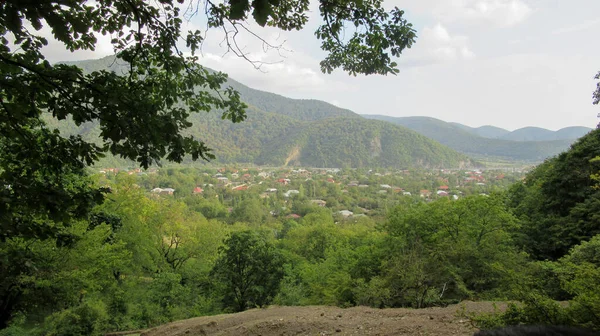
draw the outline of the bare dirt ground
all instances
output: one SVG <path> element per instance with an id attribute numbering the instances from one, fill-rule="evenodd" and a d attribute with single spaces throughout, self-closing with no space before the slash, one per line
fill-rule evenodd
<path id="1" fill-rule="evenodd" d="M 142 336 L 177 336 L 230 335 L 234 336 L 309 335 L 424 335 L 434 336 L 451 335 L 470 336 L 477 330 L 461 312 L 463 308 L 466 313 L 494 312 L 494 302 L 467 302 L 442 308 L 412 309 L 376 309 L 364 307 L 343 308 L 320 306 L 294 307 L 271 307 L 264 309 L 255 309 L 239 313 L 195 318 L 171 323 L 141 333 Z M 499 309 L 505 309 L 506 303 L 495 303 Z"/>

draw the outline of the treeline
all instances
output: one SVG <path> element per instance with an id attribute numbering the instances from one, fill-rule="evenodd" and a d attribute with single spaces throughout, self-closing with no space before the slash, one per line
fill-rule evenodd
<path id="1" fill-rule="evenodd" d="M 576 143 L 570 151 L 544 163 L 508 191 L 427 202 L 412 196 L 380 208 L 379 215 L 344 218 L 330 209 L 312 204 L 306 195 L 331 193 L 331 202 L 354 194 L 340 192 L 337 184 L 300 188 L 298 199 L 261 197 L 256 193 L 216 193 L 160 195 L 147 191 L 161 183 L 159 177 L 139 177 L 122 173 L 113 178 L 95 177 L 75 182 L 107 187 L 111 191 L 88 220 L 75 222 L 50 238 L 7 238 L 0 242 L 0 297 L 3 335 L 94 335 L 109 331 L 140 329 L 188 317 L 237 311 L 271 304 L 394 307 L 422 307 L 451 304 L 466 300 L 519 300 L 525 304 L 511 306 L 506 314 L 473 317 L 481 327 L 520 323 L 572 324 L 600 329 L 600 243 L 598 214 L 600 135 L 598 129 Z M 181 186 L 199 184 L 198 177 L 173 170 L 169 181 L 181 180 Z M 569 305 L 559 305 L 556 301 L 570 301 Z M 270 209 L 283 209 L 278 214 Z"/>

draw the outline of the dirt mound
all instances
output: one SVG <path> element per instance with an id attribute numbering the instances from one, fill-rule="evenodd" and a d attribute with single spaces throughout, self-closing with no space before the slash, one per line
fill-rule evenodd
<path id="1" fill-rule="evenodd" d="M 493 312 L 494 302 L 465 302 L 443 308 L 411 309 L 376 309 L 364 307 L 343 308 L 320 306 L 292 307 L 271 307 L 264 309 L 255 309 L 235 314 L 202 317 L 174 322 L 142 333 L 143 336 L 216 335 L 260 335 L 264 336 L 275 335 L 432 335 L 472 335 L 476 330 L 469 320 L 459 314 L 463 309 L 467 312 Z M 495 303 L 501 310 L 507 306 L 502 303 Z"/>

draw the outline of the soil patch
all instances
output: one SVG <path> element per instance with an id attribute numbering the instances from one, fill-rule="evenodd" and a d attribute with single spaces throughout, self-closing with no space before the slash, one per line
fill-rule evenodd
<path id="1" fill-rule="evenodd" d="M 265 309 L 254 309 L 239 313 L 200 317 L 171 323 L 143 332 L 142 336 L 198 336 L 211 335 L 252 336 L 326 335 L 422 335 L 437 336 L 448 335 L 471 336 L 477 330 L 461 312 L 473 313 L 494 312 L 494 306 L 502 310 L 506 308 L 506 303 L 480 302 L 467 301 L 453 306 L 421 309 L 377 309 L 365 307 L 342 308 L 322 306 L 288 307 L 273 306 Z"/>

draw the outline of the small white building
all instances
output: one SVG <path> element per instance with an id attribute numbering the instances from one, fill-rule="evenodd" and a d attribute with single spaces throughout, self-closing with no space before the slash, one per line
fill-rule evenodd
<path id="1" fill-rule="evenodd" d="M 337 212 L 345 218 L 352 216 L 353 216 L 353 212 L 352 212 L 348 210 L 342 210 Z"/>
<path id="2" fill-rule="evenodd" d="M 291 197 L 292 195 L 296 195 L 300 193 L 298 190 L 288 190 L 285 194 L 284 192 L 284 196 L 287 198 Z"/>

